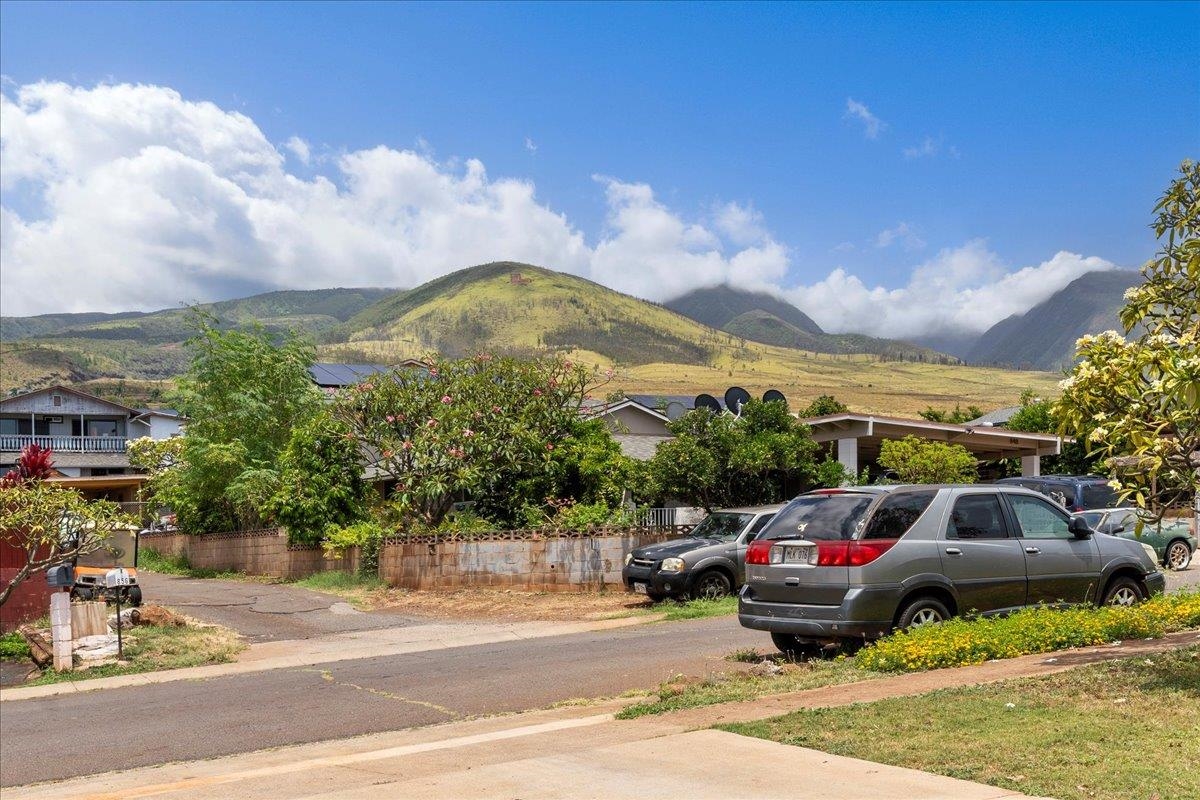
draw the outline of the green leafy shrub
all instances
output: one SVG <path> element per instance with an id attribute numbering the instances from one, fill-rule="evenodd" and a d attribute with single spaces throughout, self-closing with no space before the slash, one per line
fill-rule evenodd
<path id="1" fill-rule="evenodd" d="M 327 555 L 332 556 L 340 555 L 350 548 L 358 546 L 360 555 L 358 572 L 362 576 L 377 576 L 379 552 L 387 532 L 381 525 L 373 521 L 363 521 L 343 527 L 331 525 L 326 529 L 322 545 Z"/>
<path id="2" fill-rule="evenodd" d="M 944 483 L 973 483 L 977 481 L 976 459 L 966 448 L 960 445 L 920 439 L 911 435 L 899 440 L 890 440 L 882 442 L 878 459 L 878 465 L 894 472 L 901 483 L 939 484 Z"/>
<path id="3" fill-rule="evenodd" d="M 1200 593 L 1176 593 L 1171 595 L 1159 595 L 1141 604 L 1127 607 L 1102 607 L 1080 606 L 1064 609 L 1041 607 L 1023 610 L 1004 617 L 966 619 L 958 618 L 933 626 L 924 626 L 895 633 L 860 651 L 855 658 L 859 667 L 879 671 L 902 672 L 979 664 L 986 661 L 1131 639 L 1156 638 L 1168 633 L 1200 626 Z"/>
<path id="4" fill-rule="evenodd" d="M 271 502 L 275 517 L 287 528 L 290 543 L 315 543 L 322 540 L 325 529 L 330 526 L 347 526 L 364 516 L 366 486 L 363 480 L 358 448 L 350 434 L 349 428 L 326 411 L 322 411 L 293 429 L 291 439 L 279 459 L 279 477 L 277 491 Z"/>
<path id="5" fill-rule="evenodd" d="M 0 636 L 0 659 L 11 660 L 20 660 L 30 658 L 31 652 L 28 644 L 20 633 L 14 631 Z"/>

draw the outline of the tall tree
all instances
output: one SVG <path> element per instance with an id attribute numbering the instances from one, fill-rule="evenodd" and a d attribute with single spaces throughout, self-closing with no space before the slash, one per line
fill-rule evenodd
<path id="1" fill-rule="evenodd" d="M 312 344 L 293 334 L 279 338 L 258 327 L 243 331 L 218 329 L 215 318 L 197 311 L 192 321 L 198 333 L 186 342 L 192 360 L 178 387 L 177 407 L 188 418 L 176 473 L 167 496 L 161 497 L 176 511 L 181 528 L 193 531 L 215 531 L 259 526 L 280 484 L 276 461 L 291 440 L 293 430 L 311 418 L 324 402 L 307 371 L 315 356 Z"/>
<path id="2" fill-rule="evenodd" d="M 1140 328 L 1141 334 L 1131 341 L 1115 331 L 1080 338 L 1077 344 L 1078 364 L 1062 384 L 1063 394 L 1055 408 L 1066 432 L 1090 430 L 1085 440 L 1090 451 L 1103 457 L 1120 486 L 1121 499 L 1142 508 L 1146 516 L 1157 521 L 1170 508 L 1194 505 L 1200 474 L 1200 165 L 1184 160 L 1180 172 L 1154 208 L 1158 216 L 1152 226 L 1161 243 L 1160 251 L 1141 270 L 1145 282 L 1126 291 L 1126 303 L 1120 314 L 1126 336 Z"/>
<path id="3" fill-rule="evenodd" d="M 810 435 L 810 429 L 789 414 L 784 404 L 752 400 L 743 407 L 740 417 L 727 414 L 716 414 L 704 409 L 691 411 L 669 425 L 675 438 L 660 445 L 648 468 L 659 494 L 711 510 L 723 507 L 780 501 L 812 482 L 815 477 L 814 455 L 817 448 Z"/>
<path id="4" fill-rule="evenodd" d="M 393 497 L 402 510 L 427 525 L 438 525 L 455 501 L 466 496 L 493 496 L 499 487 L 511 485 L 513 476 L 554 470 L 552 454 L 577 425 L 580 404 L 595 384 L 593 372 L 560 358 L 522 359 L 483 355 L 468 359 L 454 360 L 431 359 L 428 370 L 401 369 L 350 388 L 337 401 L 334 414 L 347 426 L 364 453 L 381 474 L 397 481 Z"/>

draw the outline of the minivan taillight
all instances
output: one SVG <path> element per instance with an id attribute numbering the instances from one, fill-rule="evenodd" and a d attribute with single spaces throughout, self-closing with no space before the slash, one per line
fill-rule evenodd
<path id="1" fill-rule="evenodd" d="M 861 566 L 871 563 L 897 544 L 898 539 L 871 539 L 869 540 L 837 541 L 823 541 L 817 543 L 817 566 Z"/>
<path id="2" fill-rule="evenodd" d="M 746 564 L 764 565 L 769 563 L 769 553 L 773 542 L 770 540 L 755 540 L 749 545 L 746 555 Z"/>

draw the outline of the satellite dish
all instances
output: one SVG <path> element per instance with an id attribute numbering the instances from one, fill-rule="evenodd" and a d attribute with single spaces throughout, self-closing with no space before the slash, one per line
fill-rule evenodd
<path id="1" fill-rule="evenodd" d="M 726 408 L 732 412 L 740 415 L 743 406 L 751 400 L 751 396 L 744 388 L 734 386 L 728 389 L 725 393 L 724 397 Z"/>
<path id="2" fill-rule="evenodd" d="M 720 402 L 711 395 L 702 393 L 695 398 L 694 405 L 695 409 L 707 409 L 715 414 L 721 413 L 722 409 Z"/>
<path id="3" fill-rule="evenodd" d="M 763 396 L 763 402 L 778 402 L 783 403 L 785 408 L 787 408 L 787 402 L 786 398 L 782 392 L 776 389 L 768 389 Z"/>
<path id="4" fill-rule="evenodd" d="M 686 405 L 678 401 L 671 401 L 666 405 L 665 414 L 669 420 L 674 421 L 683 416 L 687 411 Z"/>

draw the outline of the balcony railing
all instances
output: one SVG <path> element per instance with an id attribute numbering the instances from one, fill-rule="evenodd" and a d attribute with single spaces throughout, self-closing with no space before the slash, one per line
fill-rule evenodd
<path id="1" fill-rule="evenodd" d="M 0 452 L 17 452 L 32 443 L 56 452 L 69 453 L 125 453 L 127 448 L 127 439 L 123 437 L 103 436 L 15 435 L 0 435 Z"/>

